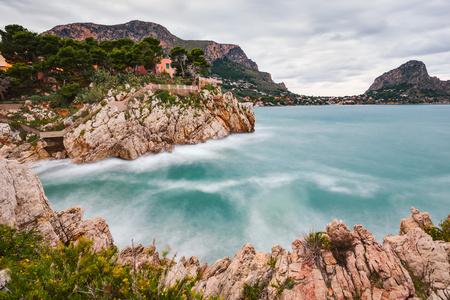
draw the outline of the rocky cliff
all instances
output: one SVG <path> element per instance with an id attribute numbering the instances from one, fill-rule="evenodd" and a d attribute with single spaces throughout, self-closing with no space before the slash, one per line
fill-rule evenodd
<path id="1" fill-rule="evenodd" d="M 305 237 L 296 239 L 292 244 L 292 252 L 284 249 L 279 245 L 273 247 L 269 253 L 256 252 L 253 246 L 246 244 L 233 258 L 227 257 L 218 260 L 211 265 L 201 265 L 196 257 L 182 258 L 171 266 L 161 280 L 170 285 L 187 276 L 199 277 L 194 289 L 203 291 L 205 297 L 220 295 L 225 299 L 244 299 L 244 292 L 250 298 L 249 292 L 259 299 L 415 299 L 450 300 L 450 243 L 435 241 L 419 227 L 433 224 L 428 214 L 411 208 L 412 216 L 401 220 L 401 234 L 397 236 L 385 236 L 383 244 L 379 243 L 370 232 L 359 225 L 355 225 L 352 232 L 343 222 L 334 220 L 326 226 L 326 232 L 318 232 Z M 0 202 L 2 209 L 0 213 L 0 223 L 12 225 L 22 228 L 38 228 L 44 233 L 49 243 L 54 245 L 59 240 L 65 242 L 78 239 L 83 236 L 94 240 L 94 250 L 112 246 L 112 238 L 103 219 L 97 218 L 82 222 L 82 207 L 75 207 L 56 214 L 52 211 L 38 178 L 33 170 L 14 161 L 0 160 Z M 146 248 L 139 246 L 124 248 L 118 256 L 118 262 L 138 268 L 147 263 L 157 266 L 162 262 L 153 244 Z M 3 276 L 0 283 L 5 287 L 10 278 Z"/>
<path id="2" fill-rule="evenodd" d="M 70 38 L 78 40 L 83 40 L 88 37 L 92 37 L 98 41 L 111 40 L 115 40 L 121 38 L 129 38 L 137 42 L 141 41 L 145 37 L 150 36 L 160 40 L 163 48 L 167 53 L 175 46 L 180 46 L 189 50 L 197 47 L 202 48 L 205 52 L 205 57 L 210 63 L 219 58 L 225 58 L 255 70 L 258 70 L 258 66 L 254 61 L 250 60 L 244 52 L 238 45 L 228 44 L 222 44 L 211 41 L 183 40 L 170 33 L 165 27 L 154 23 L 135 20 L 124 24 L 112 25 L 105 25 L 90 23 L 75 23 L 64 25 L 59 25 L 41 34 L 52 34 L 57 35 L 63 38 Z"/>
<path id="3" fill-rule="evenodd" d="M 69 132 L 64 137 L 64 145 L 68 155 L 75 162 L 93 162 L 109 157 L 119 157 L 125 159 L 134 159 L 141 155 L 166 151 L 171 151 L 173 145 L 188 144 L 195 144 L 211 139 L 219 139 L 227 136 L 231 133 L 253 132 L 255 120 L 252 107 L 238 102 L 231 93 L 221 94 L 219 89 L 214 93 L 204 90 L 200 94 L 186 97 L 173 95 L 162 92 L 156 95 L 150 90 L 128 100 L 120 101 L 124 96 L 110 94 L 108 105 L 91 108 L 97 112 L 91 118 Z"/>
<path id="4" fill-rule="evenodd" d="M 0 224 L 5 224 L 11 226 L 15 226 L 19 229 L 29 229 L 33 228 L 39 230 L 45 237 L 49 245 L 56 246 L 60 242 L 67 244 L 71 241 L 76 241 L 83 237 L 94 240 L 92 248 L 96 250 L 110 248 L 114 246 L 113 239 L 108 227 L 103 218 L 98 217 L 85 221 L 81 220 L 85 211 L 80 207 L 73 207 L 58 213 L 54 212 L 51 207 L 47 198 L 44 193 L 41 183 L 37 176 L 35 171 L 28 167 L 15 161 L 0 159 Z"/>
<path id="5" fill-rule="evenodd" d="M 450 81 L 442 81 L 436 77 L 430 77 L 427 71 L 425 64 L 421 61 L 411 60 L 397 68 L 383 74 L 375 79 L 374 83 L 369 88 L 366 92 L 379 90 L 390 87 L 395 87 L 401 85 L 411 85 L 413 88 L 418 89 L 432 90 L 444 95 L 450 95 Z"/>
<path id="6" fill-rule="evenodd" d="M 238 102 L 231 93 L 222 94 L 219 87 L 211 91 L 203 90 L 197 94 L 192 94 L 185 96 L 151 88 L 147 86 L 138 91 L 127 85 L 125 90 L 111 90 L 101 103 L 92 106 L 86 105 L 76 114 L 77 118 L 84 112 L 91 112 L 85 119 L 79 118 L 76 124 L 72 121 L 74 117 L 70 116 L 61 121 L 68 126 L 61 134 L 61 138 L 44 138 L 33 144 L 27 143 L 19 146 L 11 145 L 6 145 L 0 148 L 0 157 L 25 162 L 30 162 L 53 157 L 57 159 L 69 157 L 77 163 L 98 161 L 110 157 L 118 157 L 124 159 L 133 159 L 148 153 L 157 153 L 163 151 L 171 151 L 174 145 L 202 143 L 210 139 L 218 139 L 226 137 L 231 133 L 248 133 L 254 131 L 255 117 L 251 106 Z M 4 128 L 11 129 L 7 123 Z"/>

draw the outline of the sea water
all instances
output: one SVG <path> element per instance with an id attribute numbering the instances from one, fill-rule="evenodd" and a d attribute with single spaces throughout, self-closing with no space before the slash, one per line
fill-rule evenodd
<path id="1" fill-rule="evenodd" d="M 196 145 L 177 146 L 172 153 L 163 153 L 141 157 L 131 162 L 113 158 L 96 163 L 76 165 L 67 160 L 59 161 L 44 161 L 33 165 L 43 184 L 45 192 L 54 210 L 59 211 L 80 204 L 85 210 L 85 220 L 99 215 L 105 218 L 119 248 L 138 243 L 148 246 L 155 237 L 157 250 L 171 249 L 169 256 L 178 251 L 178 257 L 195 255 L 203 262 L 212 262 L 225 256 L 233 256 L 245 243 L 251 243 L 257 251 L 269 251 L 272 246 L 279 244 L 290 251 L 293 240 L 312 230 L 324 230 L 326 225 L 334 219 L 343 220 L 350 228 L 357 224 L 363 224 L 381 243 L 383 235 L 398 234 L 400 219 L 410 215 L 410 206 L 429 212 L 436 224 L 450 213 L 450 105 L 404 105 L 400 106 L 340 106 L 255 108 L 256 122 L 255 132 L 250 134 L 236 134 L 223 139 Z"/>

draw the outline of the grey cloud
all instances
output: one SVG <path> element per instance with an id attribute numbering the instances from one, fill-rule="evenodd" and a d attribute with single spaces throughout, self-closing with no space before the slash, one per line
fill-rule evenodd
<path id="1" fill-rule="evenodd" d="M 205 39 L 240 45 L 250 58 L 257 62 L 261 70 L 271 72 L 275 81 L 284 81 L 291 90 L 298 93 L 320 95 L 341 95 L 363 93 L 377 76 L 411 59 L 423 60 L 436 76 L 449 76 L 450 62 L 450 47 L 447 42 L 450 37 L 450 2 L 446 0 L 377 0 L 367 1 L 345 0 L 282 0 L 278 1 L 262 0 L 198 0 L 194 1 L 176 0 L 131 0 L 127 2 L 115 0 L 101 1 L 80 0 L 75 2 L 40 0 L 2 0 L 0 4 L 0 11 L 7 12 L 0 21 L 0 27 L 16 22 L 38 33 L 56 25 L 77 22 L 91 22 L 105 24 L 117 24 L 137 19 L 161 24 L 174 34 L 184 39 Z"/>

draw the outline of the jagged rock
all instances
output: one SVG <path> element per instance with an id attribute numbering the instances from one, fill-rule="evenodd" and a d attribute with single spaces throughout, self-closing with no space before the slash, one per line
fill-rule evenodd
<path id="1" fill-rule="evenodd" d="M 20 164 L 16 161 L 12 161 L 0 159 L 0 205 L 2 209 L 0 211 L 0 223 L 5 224 L 12 227 L 15 226 L 20 229 L 35 229 L 40 230 L 50 244 L 55 245 L 60 240 L 54 231 L 50 221 L 56 217 L 45 195 L 41 184 L 34 170 L 25 165 Z"/>
<path id="2" fill-rule="evenodd" d="M 195 278 L 199 272 L 200 268 L 200 264 L 198 259 L 194 256 L 187 260 L 183 257 L 169 270 L 164 279 L 165 286 L 173 286 L 177 280 L 181 280 L 188 276 L 192 278 Z"/>
<path id="3" fill-rule="evenodd" d="M 93 241 L 92 249 L 96 251 L 113 247 L 113 239 L 108 227 L 103 218 L 98 217 L 82 222 L 84 211 L 81 207 L 76 207 L 69 209 L 57 214 L 53 211 L 45 195 L 40 181 L 37 176 L 35 171 L 25 165 L 21 164 L 16 161 L 0 159 L 0 208 L 0 224 L 5 224 L 12 227 L 16 226 L 19 229 L 35 229 L 40 231 L 49 245 L 56 246 L 59 242 L 66 243 L 79 240 L 82 236 Z"/>
<path id="4" fill-rule="evenodd" d="M 197 106 L 181 106 L 181 102 L 178 104 L 166 105 L 157 99 L 150 103 L 134 100 L 125 105 L 114 102 L 101 108 L 93 117 L 66 134 L 64 138 L 64 145 L 69 158 L 73 158 L 75 163 L 98 161 L 112 156 L 127 159 L 133 159 L 148 153 L 157 153 L 163 151 L 172 151 L 173 145 L 186 144 L 195 144 L 212 139 L 218 139 L 226 137 L 231 133 L 250 132 L 254 131 L 255 118 L 251 107 L 239 103 L 230 93 L 213 95 L 206 91 L 202 91 L 204 103 Z"/>
<path id="5" fill-rule="evenodd" d="M 415 228 L 420 228 L 425 226 L 427 227 L 434 226 L 430 216 L 427 212 L 422 213 L 418 210 L 413 207 L 411 207 L 411 209 L 412 215 L 407 217 L 406 219 L 401 219 L 400 228 L 400 235 L 406 234 L 410 229 Z"/>
<path id="6" fill-rule="evenodd" d="M 50 150 L 55 147 L 50 141 L 50 144 L 42 140 L 37 140 L 39 141 L 35 144 L 26 143 L 18 146 L 5 146 L 0 149 L 0 158 L 11 160 L 15 160 L 21 163 L 26 163 L 35 162 L 42 159 L 49 159 L 53 156 L 46 150 L 48 149 Z"/>
<path id="7" fill-rule="evenodd" d="M 152 245 L 146 248 L 145 248 L 140 244 L 133 248 L 128 246 L 123 249 L 120 253 L 118 259 L 119 264 L 128 265 L 135 269 L 139 269 L 146 264 L 156 266 L 160 266 L 159 254 L 156 250 L 156 246 Z"/>
<path id="8" fill-rule="evenodd" d="M 430 283 L 434 291 L 433 299 L 450 299 L 450 267 L 448 254 L 442 244 L 450 244 L 441 242 L 435 241 L 420 228 L 411 228 L 405 235 L 399 236 L 384 236 L 384 243 L 390 245 L 400 259 L 405 262 L 412 274 L 424 282 Z M 439 295 L 446 295 L 444 298 Z"/>
<path id="9" fill-rule="evenodd" d="M 260 299 L 353 299 L 357 297 L 364 299 L 415 299 L 414 286 L 408 273 L 389 245 L 381 245 L 375 240 L 374 236 L 360 225 L 355 225 L 352 233 L 344 223 L 335 220 L 327 226 L 328 234 L 336 236 L 353 236 L 353 241 L 343 263 L 339 265 L 331 252 L 323 249 L 320 254 L 325 264 L 322 266 L 314 261 L 307 259 L 305 255 L 305 238 L 298 238 L 292 245 L 293 253 L 287 253 L 279 246 L 273 247 L 270 254 L 256 253 L 253 247 L 248 244 L 243 247 L 231 261 L 227 258 L 217 261 L 206 269 L 196 288 L 204 291 L 206 297 L 220 294 L 226 299 L 242 299 L 244 283 L 253 286 L 258 280 L 265 285 Z M 291 280 L 295 283 L 292 289 L 283 286 Z M 268 264 L 270 258 L 274 258 L 275 266 Z"/>
<path id="10" fill-rule="evenodd" d="M 29 144 L 24 144 L 17 146 L 5 146 L 0 149 L 0 158 L 2 158 L 12 160 L 16 160 L 21 163 L 35 162 L 41 159 L 38 152 L 36 151 L 36 147 L 35 147 L 28 143 Z"/>
<path id="11" fill-rule="evenodd" d="M 220 295 L 226 299 L 241 299 L 245 283 L 253 286 L 258 279 L 267 283 L 271 278 L 271 267 L 267 265 L 266 257 L 263 252 L 256 253 L 254 249 L 250 244 L 246 244 L 240 251 L 239 250 L 231 262 L 228 257 L 218 261 L 205 270 L 204 275 L 196 285 L 196 290 L 203 290 L 206 298 L 211 296 Z"/>

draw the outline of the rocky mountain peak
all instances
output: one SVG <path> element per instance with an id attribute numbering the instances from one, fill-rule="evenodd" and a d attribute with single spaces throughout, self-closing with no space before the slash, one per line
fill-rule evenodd
<path id="1" fill-rule="evenodd" d="M 88 37 L 92 37 L 96 40 L 100 41 L 109 40 L 114 40 L 122 38 L 129 38 L 136 42 L 140 42 L 145 37 L 150 36 L 160 40 L 162 48 L 168 53 L 174 46 L 180 46 L 189 50 L 193 48 L 200 48 L 205 51 L 205 57 L 211 64 L 214 60 L 225 58 L 249 68 L 258 70 L 258 66 L 255 62 L 248 58 L 244 51 L 238 45 L 230 44 L 223 44 L 212 41 L 190 40 L 184 40 L 174 35 L 165 27 L 156 23 L 134 20 L 123 24 L 111 25 L 104 25 L 92 23 L 75 23 L 56 26 L 49 30 L 41 34 L 52 34 L 57 35 L 64 39 L 69 38 L 81 41 Z"/>
<path id="2" fill-rule="evenodd" d="M 411 85 L 417 89 L 426 89 L 435 90 L 444 93 L 448 93 L 450 90 L 450 81 L 442 81 L 435 77 L 430 77 L 426 68 L 426 66 L 423 62 L 415 60 L 410 60 L 399 67 L 383 74 L 375 79 L 374 83 L 370 87 L 367 92 L 374 91 L 403 84 Z"/>

